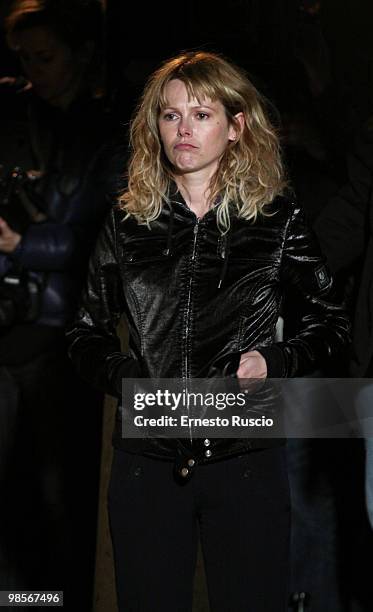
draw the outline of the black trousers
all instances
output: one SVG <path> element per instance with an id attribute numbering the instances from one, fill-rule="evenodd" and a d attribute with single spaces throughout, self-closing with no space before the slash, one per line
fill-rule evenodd
<path id="1" fill-rule="evenodd" d="M 113 543 L 119 612 L 190 612 L 192 608 L 193 584 L 199 532 L 204 559 L 211 612 L 283 612 L 287 609 L 288 589 L 290 512 L 289 493 L 284 447 L 276 447 L 198 466 L 189 482 L 181 484 L 174 479 L 172 463 L 115 450 L 108 496 L 110 524 Z"/>

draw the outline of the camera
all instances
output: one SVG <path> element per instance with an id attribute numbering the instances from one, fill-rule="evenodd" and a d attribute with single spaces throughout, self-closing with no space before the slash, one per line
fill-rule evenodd
<path id="1" fill-rule="evenodd" d="M 22 235 L 30 224 L 43 221 L 47 218 L 42 210 L 43 202 L 33 189 L 33 185 L 36 179 L 40 177 L 39 173 L 26 172 L 19 167 L 15 167 L 8 173 L 4 173 L 4 167 L 0 165 L 0 216 L 4 218 L 12 229 Z M 0 329 L 4 330 L 19 322 L 30 322 L 36 319 L 40 310 L 42 291 L 42 284 L 36 274 L 29 271 L 14 263 L 4 276 L 0 277 Z"/>
<path id="2" fill-rule="evenodd" d="M 4 218 L 13 230 L 22 234 L 31 223 L 37 223 L 45 220 L 46 216 L 43 211 L 44 207 L 43 199 L 38 195 L 35 189 L 35 182 L 42 177 L 39 172 L 33 171 L 26 172 L 21 167 L 17 166 L 5 173 L 4 166 L 0 165 L 0 216 Z"/>
<path id="3" fill-rule="evenodd" d="M 42 291 L 41 283 L 37 278 L 32 276 L 27 270 L 15 270 L 6 273 L 0 280 L 0 329 L 8 328 L 17 323 L 33 322 L 36 319 L 40 311 Z"/>

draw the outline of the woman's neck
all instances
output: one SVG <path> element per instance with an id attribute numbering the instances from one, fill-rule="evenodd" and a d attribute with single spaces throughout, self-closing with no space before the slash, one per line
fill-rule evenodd
<path id="1" fill-rule="evenodd" d="M 209 194 L 209 186 L 210 180 L 206 180 L 206 177 L 196 176 L 192 174 L 188 174 L 190 175 L 176 176 L 175 179 L 177 186 L 189 208 L 195 213 L 198 218 L 203 217 L 208 211 L 210 207 Z"/>

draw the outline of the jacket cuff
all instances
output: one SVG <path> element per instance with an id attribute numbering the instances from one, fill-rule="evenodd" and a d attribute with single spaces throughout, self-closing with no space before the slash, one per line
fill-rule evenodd
<path id="1" fill-rule="evenodd" d="M 281 378 L 286 377 L 286 359 L 284 354 L 280 347 L 275 344 L 267 347 L 254 348 L 264 357 L 266 361 L 267 367 L 267 378 Z"/>
<path id="2" fill-rule="evenodd" d="M 114 396 L 121 399 L 122 395 L 122 380 L 126 378 L 141 378 L 141 372 L 138 360 L 132 357 L 128 356 L 122 359 L 121 363 L 117 366 L 111 376 L 111 386 Z"/>

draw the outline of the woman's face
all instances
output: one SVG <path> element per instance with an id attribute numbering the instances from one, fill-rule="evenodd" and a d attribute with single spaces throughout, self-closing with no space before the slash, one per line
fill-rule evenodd
<path id="1" fill-rule="evenodd" d="M 185 85 L 181 80 L 173 79 L 165 86 L 165 94 L 167 105 L 160 113 L 158 121 L 160 136 L 166 156 L 175 170 L 175 174 L 202 173 L 209 179 L 217 169 L 220 160 L 230 141 L 234 141 L 238 134 L 237 128 L 229 124 L 222 102 L 208 99 L 198 100 L 194 98 L 188 100 L 188 93 Z"/>
<path id="2" fill-rule="evenodd" d="M 52 105 L 61 106 L 61 102 L 71 91 L 75 91 L 81 78 L 81 74 L 76 57 L 71 48 L 57 37 L 51 29 L 46 26 L 37 26 L 19 31 L 16 35 L 19 56 L 26 76 L 32 83 L 35 93 L 41 98 Z"/>

